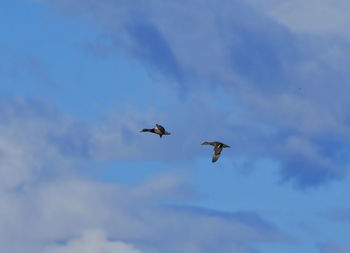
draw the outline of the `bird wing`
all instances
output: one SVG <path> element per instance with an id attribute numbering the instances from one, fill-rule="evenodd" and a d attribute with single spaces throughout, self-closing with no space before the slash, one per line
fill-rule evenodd
<path id="1" fill-rule="evenodd" d="M 165 132 L 165 128 L 162 126 L 158 124 L 156 124 L 156 129 L 158 129 L 163 135 Z"/>
<path id="2" fill-rule="evenodd" d="M 216 146 L 216 142 L 204 142 L 200 145 L 211 145 L 215 147 Z"/>
<path id="3" fill-rule="evenodd" d="M 223 148 L 215 147 L 214 150 L 212 160 L 212 162 L 216 162 L 218 159 L 221 153 L 222 149 Z"/>

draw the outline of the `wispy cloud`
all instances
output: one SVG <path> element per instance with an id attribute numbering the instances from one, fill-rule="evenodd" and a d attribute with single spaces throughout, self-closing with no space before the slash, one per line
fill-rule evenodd
<path id="1" fill-rule="evenodd" d="M 230 122 L 223 117 L 221 121 L 221 128 L 237 132 L 246 137 L 245 144 L 240 143 L 228 133 L 225 138 L 232 142 L 237 142 L 237 146 L 246 154 L 256 156 L 269 156 L 281 162 L 281 174 L 284 179 L 291 179 L 301 186 L 315 186 L 336 179 L 341 179 L 346 173 L 347 163 L 338 159 L 338 151 L 341 146 L 341 152 L 348 153 L 347 141 L 349 138 L 348 113 L 345 109 L 349 103 L 347 95 L 349 75 L 343 64 L 350 59 L 350 48 L 343 40 L 325 36 L 321 38 L 316 35 L 306 35 L 294 32 L 254 6 L 235 1 L 223 1 L 218 4 L 214 1 L 184 1 L 173 3 L 155 0 L 147 2 L 101 1 L 62 1 L 52 2 L 66 13 L 73 15 L 87 14 L 88 18 L 102 27 L 106 36 L 110 37 L 116 51 L 124 53 L 141 61 L 152 68 L 152 72 L 179 83 L 193 97 L 206 84 L 224 88 L 226 94 L 231 99 L 230 108 L 242 108 L 242 117 Z M 313 147 L 313 153 L 301 154 L 290 148 L 290 140 L 295 138 L 302 140 L 299 144 L 306 143 L 308 147 Z M 193 117 L 202 122 L 210 117 L 200 112 Z M 220 95 L 209 101 L 221 100 Z"/>
<path id="2" fill-rule="evenodd" d="M 333 243 L 327 242 L 329 243 L 320 243 L 318 247 L 320 253 L 348 253 L 350 252 L 350 248 L 340 244 Z"/>
<path id="3" fill-rule="evenodd" d="M 253 4 L 263 11 L 283 24 L 289 27 L 296 32 L 314 34 L 325 36 L 329 35 L 334 36 L 341 36 L 349 39 L 349 33 L 346 27 L 350 24 L 350 20 L 347 12 L 350 7 L 349 1 L 341 0 L 332 1 L 328 0 L 314 1 L 307 1 L 307 2 L 299 0 L 293 1 L 288 1 L 270 0 L 266 1 L 252 0 L 248 0 Z"/>
<path id="4" fill-rule="evenodd" d="M 0 149 L 2 156 L 1 170 L 3 183 L 0 189 L 0 202 L 3 207 L 0 213 L 0 252 L 71 252 L 91 246 L 90 250 L 123 250 L 133 252 L 165 252 L 173 253 L 181 251 L 210 252 L 216 249 L 246 253 L 255 252 L 252 245 L 256 242 L 283 243 L 289 241 L 289 236 L 256 214 L 242 212 L 232 215 L 214 215 L 205 211 L 178 210 L 170 207 L 161 205 L 161 201 L 167 201 L 192 198 L 193 196 L 188 190 L 185 178 L 181 175 L 167 175 L 158 177 L 137 185 L 128 186 L 91 180 L 81 175 L 84 167 L 79 161 L 93 158 L 80 152 L 71 152 L 71 148 L 79 150 L 81 145 L 68 145 L 69 154 L 67 154 L 65 141 L 69 143 L 80 139 L 79 135 L 70 135 L 76 126 L 74 118 L 64 116 L 53 109 L 48 109 L 40 102 L 20 99 L 16 101 L 2 101 L 2 118 L 7 120 L 0 122 L 2 143 Z M 63 138 L 62 142 L 52 141 L 52 135 L 72 136 L 71 140 Z M 84 129 L 79 124 L 78 129 Z"/>
<path id="5" fill-rule="evenodd" d="M 45 253 L 67 253 L 84 252 L 97 253 L 101 252 L 110 253 L 143 253 L 132 246 L 132 245 L 116 241 L 111 241 L 107 239 L 103 231 L 97 230 L 86 230 L 79 238 L 73 239 L 65 245 L 58 246 L 54 246 L 46 250 Z"/>

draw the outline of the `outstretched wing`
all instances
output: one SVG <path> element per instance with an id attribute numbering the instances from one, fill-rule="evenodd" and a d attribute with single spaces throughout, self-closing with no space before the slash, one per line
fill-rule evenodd
<path id="1" fill-rule="evenodd" d="M 216 162 L 218 159 L 221 153 L 222 149 L 223 148 L 215 147 L 214 150 L 212 160 L 212 162 Z"/>
<path id="2" fill-rule="evenodd" d="M 160 131 L 160 133 L 164 134 L 165 132 L 165 131 L 164 127 L 158 124 L 156 124 L 156 128 Z"/>
<path id="3" fill-rule="evenodd" d="M 204 142 L 200 144 L 203 145 L 210 145 L 215 146 L 215 143 L 217 142 Z"/>

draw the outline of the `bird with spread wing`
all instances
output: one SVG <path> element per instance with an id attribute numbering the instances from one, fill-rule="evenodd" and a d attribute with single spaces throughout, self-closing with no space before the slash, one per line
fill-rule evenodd
<path id="1" fill-rule="evenodd" d="M 142 132 L 149 132 L 157 134 L 160 136 L 161 139 L 162 135 L 170 135 L 170 133 L 166 131 L 164 127 L 158 124 L 156 124 L 156 126 L 154 128 L 150 129 L 146 129 L 146 128 L 139 131 Z"/>
<path id="2" fill-rule="evenodd" d="M 212 160 L 212 162 L 216 162 L 218 159 L 221 153 L 223 148 L 231 147 L 227 145 L 220 142 L 214 141 L 216 142 L 204 142 L 200 145 L 210 145 L 214 146 L 214 150 Z"/>

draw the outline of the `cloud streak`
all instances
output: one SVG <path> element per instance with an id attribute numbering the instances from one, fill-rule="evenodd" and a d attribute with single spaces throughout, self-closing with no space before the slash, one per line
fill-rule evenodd
<path id="1" fill-rule="evenodd" d="M 152 74 L 161 75 L 171 83 L 175 80 L 192 97 L 207 84 L 216 87 L 222 87 L 231 101 L 230 108 L 242 108 L 243 117 L 230 122 L 223 117 L 221 127 L 229 132 L 238 131 L 244 136 L 251 136 L 245 140 L 248 144 L 237 144 L 245 154 L 253 156 L 268 156 L 280 162 L 282 178 L 294 181 L 302 187 L 315 186 L 337 179 L 341 179 L 346 173 L 347 164 L 337 160 L 337 150 L 340 145 L 344 153 L 348 150 L 347 140 L 349 140 L 348 112 L 344 109 L 349 103 L 346 94 L 349 76 L 342 63 L 350 61 L 350 49 L 344 41 L 328 37 L 320 38 L 316 35 L 307 36 L 290 30 L 254 6 L 235 1 L 222 1 L 219 5 L 214 1 L 184 1 L 173 3 L 155 0 L 147 2 L 103 1 L 68 1 L 61 0 L 53 2 L 55 6 L 72 15 L 79 15 L 83 14 L 99 25 L 114 43 L 114 50 L 124 53 L 139 60 L 152 69 Z M 290 141 L 297 138 L 313 148 L 313 152 L 300 155 L 290 148 Z M 205 121 L 207 116 L 202 113 L 194 116 L 197 121 Z M 233 135 L 228 133 L 225 139 L 238 142 Z M 336 146 L 325 144 L 335 142 Z M 222 97 L 213 97 L 214 101 Z"/>
<path id="2" fill-rule="evenodd" d="M 348 253 L 350 252 L 350 248 L 346 247 L 346 246 L 334 243 L 320 243 L 318 247 L 320 253 Z"/>
<path id="3" fill-rule="evenodd" d="M 0 187 L 0 202 L 3 207 L 0 213 L 0 252 L 59 252 L 65 253 L 88 248 L 93 252 L 101 250 L 117 252 L 144 253 L 165 252 L 174 253 L 182 250 L 186 252 L 212 252 L 216 249 L 246 253 L 255 251 L 252 245 L 256 243 L 289 243 L 289 236 L 275 226 L 264 220 L 257 214 L 241 212 L 230 215 L 198 210 L 194 212 L 185 208 L 181 210 L 160 204 L 164 201 L 189 200 L 194 196 L 188 186 L 184 177 L 174 174 L 157 177 L 137 185 L 128 186 L 92 180 L 82 176 L 84 167 L 79 161 L 93 158 L 80 152 L 73 152 L 67 155 L 65 143 L 52 141 L 52 135 L 72 136 L 72 140 L 64 139 L 69 143 L 80 139 L 80 135 L 70 134 L 75 128 L 84 129 L 74 119 L 63 115 L 35 101 L 20 100 L 16 101 L 2 101 L 2 119 L 7 119 L 0 123 L 3 136 L 8 141 L 2 143 L 1 149 L 3 157 L 0 171 L 4 176 L 3 180 L 9 184 Z M 12 174 L 23 176 L 12 180 Z M 12 153 L 13 149 L 21 152 Z M 80 146 L 72 146 L 79 150 Z M 28 153 L 31 159 L 26 158 Z"/>
<path id="4" fill-rule="evenodd" d="M 80 238 L 73 239 L 63 246 L 54 246 L 44 252 L 47 253 L 69 253 L 82 252 L 97 253 L 101 252 L 110 253 L 142 253 L 141 251 L 137 250 L 131 245 L 121 242 L 109 241 L 106 237 L 103 231 L 95 230 L 89 230 L 84 232 Z"/>

